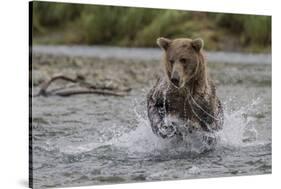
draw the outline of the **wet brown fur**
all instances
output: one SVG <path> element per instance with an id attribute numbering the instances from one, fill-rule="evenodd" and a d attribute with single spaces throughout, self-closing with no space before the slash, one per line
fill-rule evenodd
<path id="1" fill-rule="evenodd" d="M 159 38 L 157 42 L 164 52 L 163 61 L 162 61 L 165 72 L 165 76 L 158 80 L 155 86 L 150 91 L 147 97 L 148 116 L 151 124 L 152 130 L 157 134 L 165 138 L 165 135 L 159 134 L 159 130 L 164 124 L 165 116 L 173 116 L 182 120 L 186 123 L 190 120 L 195 124 L 191 125 L 187 123 L 186 127 L 192 127 L 194 126 L 207 131 L 213 131 L 221 129 L 223 124 L 223 111 L 221 103 L 216 94 L 216 89 L 211 79 L 207 73 L 207 67 L 205 59 L 202 53 L 203 43 L 202 39 L 191 40 L 193 39 L 183 38 L 171 40 L 164 38 Z M 180 79 L 179 86 L 177 86 L 171 81 L 175 72 L 179 73 Z M 184 63 L 180 62 L 184 60 Z"/>

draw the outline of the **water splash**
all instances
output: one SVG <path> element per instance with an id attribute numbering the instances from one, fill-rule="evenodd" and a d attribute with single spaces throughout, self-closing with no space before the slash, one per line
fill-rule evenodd
<path id="1" fill-rule="evenodd" d="M 236 110 L 229 110 L 227 103 L 224 105 L 225 109 L 225 121 L 223 129 L 220 132 L 212 134 L 211 138 L 216 138 L 218 142 L 210 145 L 203 140 L 204 137 L 208 136 L 208 133 L 203 133 L 202 131 L 194 132 L 183 137 L 183 140 L 175 137 L 168 139 L 163 139 L 157 136 L 153 133 L 147 116 L 146 109 L 144 105 L 145 103 L 135 100 L 133 104 L 135 114 L 137 122 L 136 128 L 127 133 L 120 134 L 120 132 L 113 133 L 113 137 L 108 141 L 97 143 L 90 143 L 78 146 L 63 147 L 64 153 L 80 153 L 94 150 L 102 146 L 110 146 L 119 149 L 124 149 L 130 156 L 134 156 L 142 154 L 148 155 L 149 154 L 157 155 L 166 154 L 166 155 L 173 154 L 173 155 L 186 152 L 191 153 L 201 153 L 217 147 L 226 146 L 239 146 L 246 145 L 245 142 L 249 138 L 256 138 L 257 132 L 254 126 L 249 126 L 250 123 L 256 120 L 248 116 L 249 111 L 253 110 L 260 102 L 260 99 L 256 99 L 251 103 Z"/>
<path id="2" fill-rule="evenodd" d="M 257 137 L 257 131 L 254 126 L 250 124 L 256 120 L 252 117 L 248 116 L 249 112 L 251 112 L 260 103 L 260 99 L 258 98 L 251 103 L 236 110 L 230 110 L 227 108 L 225 110 L 225 121 L 223 129 L 220 132 L 209 135 L 200 131 L 184 136 L 183 141 L 176 138 L 167 139 L 163 139 L 157 136 L 153 133 L 151 129 L 150 124 L 146 116 L 146 112 L 143 107 L 139 105 L 136 101 L 134 110 L 138 123 L 137 129 L 125 134 L 118 138 L 114 138 L 111 142 L 111 144 L 127 148 L 129 152 L 133 153 L 137 152 L 146 153 L 160 153 L 164 151 L 169 151 L 169 153 L 182 152 L 193 152 L 200 153 L 215 148 L 217 144 L 208 144 L 202 139 L 207 136 L 214 138 L 216 138 L 218 142 L 218 146 L 236 146 L 248 145 L 255 141 Z M 227 107 L 226 103 L 225 107 Z"/>
<path id="3" fill-rule="evenodd" d="M 191 152 L 200 153 L 204 151 L 208 150 L 214 147 L 213 144 L 208 144 L 202 139 L 208 135 L 207 133 L 198 132 L 194 131 L 193 133 L 189 133 L 182 138 L 172 137 L 174 138 L 164 139 L 157 136 L 153 133 L 148 118 L 147 120 L 146 110 L 143 106 L 139 105 L 135 99 L 134 106 L 134 111 L 138 122 L 136 129 L 128 133 L 123 134 L 121 137 L 115 137 L 111 140 L 109 142 L 110 145 L 116 146 L 127 149 L 128 153 L 132 154 L 139 153 L 148 153 L 156 155 L 165 153 L 166 154 L 173 154 L 185 152 Z M 172 117 L 166 117 L 165 121 L 169 121 L 173 120 L 175 122 Z"/>
<path id="4" fill-rule="evenodd" d="M 226 146 L 241 146 L 245 145 L 245 141 L 255 141 L 258 135 L 257 131 L 254 126 L 254 125 L 249 124 L 256 120 L 255 118 L 248 116 L 251 111 L 256 109 L 255 107 L 260 104 L 261 100 L 257 98 L 247 105 L 243 106 L 236 110 L 230 110 L 227 105 L 226 103 L 225 106 L 225 110 L 224 115 L 225 113 L 225 119 L 224 126 L 222 130 L 219 134 L 220 140 L 220 144 Z"/>

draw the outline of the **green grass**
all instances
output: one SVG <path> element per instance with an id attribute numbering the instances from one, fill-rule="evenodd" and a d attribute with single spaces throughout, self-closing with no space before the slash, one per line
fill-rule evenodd
<path id="1" fill-rule="evenodd" d="M 59 3 L 39 2 L 34 2 L 33 15 L 33 21 L 34 43 L 47 44 L 86 44 L 105 45 L 155 47 L 155 42 L 158 36 L 175 38 L 176 37 L 201 37 L 205 40 L 206 48 L 212 50 L 220 50 L 227 49 L 247 51 L 271 51 L 271 17 L 267 16 L 263 16 L 213 13 L 171 10 L 140 8 L 136 8 L 74 4 Z"/>

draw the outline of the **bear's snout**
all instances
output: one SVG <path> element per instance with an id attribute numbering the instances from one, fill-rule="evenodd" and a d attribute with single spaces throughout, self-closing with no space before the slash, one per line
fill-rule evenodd
<path id="1" fill-rule="evenodd" d="M 176 71 L 175 70 L 172 74 L 171 78 L 171 82 L 176 86 L 179 87 L 180 79 L 179 73 Z"/>

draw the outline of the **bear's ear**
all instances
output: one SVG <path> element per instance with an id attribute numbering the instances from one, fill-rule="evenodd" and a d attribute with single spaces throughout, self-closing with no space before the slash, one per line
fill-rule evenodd
<path id="1" fill-rule="evenodd" d="M 191 44 L 194 49 L 198 52 L 203 48 L 204 44 L 203 40 L 199 38 L 192 40 Z"/>
<path id="2" fill-rule="evenodd" d="M 167 50 L 167 49 L 169 46 L 171 42 L 171 40 L 167 38 L 159 37 L 157 40 L 157 45 L 158 43 L 159 47 L 163 49 L 163 50 Z"/>

